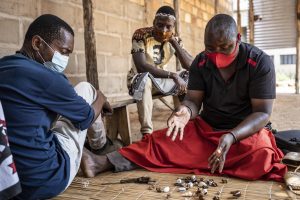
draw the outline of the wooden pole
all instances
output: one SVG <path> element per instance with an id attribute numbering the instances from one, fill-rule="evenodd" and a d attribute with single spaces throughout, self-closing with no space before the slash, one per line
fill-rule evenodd
<path id="1" fill-rule="evenodd" d="M 175 34 L 179 37 L 180 37 L 180 17 L 179 19 L 180 14 L 179 16 L 180 10 L 180 0 L 173 0 L 173 2 L 176 18 L 175 30 Z M 177 57 L 176 62 L 176 71 L 180 71 L 181 69 L 181 67 L 179 59 Z"/>
<path id="2" fill-rule="evenodd" d="M 240 6 L 240 0 L 237 0 L 237 20 L 238 32 L 241 33 L 242 33 L 241 23 L 241 19 Z"/>
<path id="3" fill-rule="evenodd" d="M 89 81 L 96 89 L 100 89 L 99 88 L 98 76 L 97 67 L 96 43 L 95 36 L 93 25 L 94 25 L 93 12 L 93 5 L 92 0 L 82 0 L 83 8 L 83 13 L 84 29 L 85 49 L 86 69 L 86 74 L 88 83 Z"/>
<path id="4" fill-rule="evenodd" d="M 300 0 L 297 0 L 297 12 L 296 19 L 297 27 L 297 42 L 296 46 L 297 56 L 296 66 L 295 83 L 295 93 L 298 94 L 299 94 L 300 86 L 299 80 L 300 76 L 300 68 L 299 70 L 300 62 Z"/>
<path id="5" fill-rule="evenodd" d="M 253 0 L 249 0 L 249 43 L 253 45 L 254 43 L 254 15 Z"/>
<path id="6" fill-rule="evenodd" d="M 219 0 L 215 0 L 215 5 L 214 9 L 215 15 L 218 14 Z"/>

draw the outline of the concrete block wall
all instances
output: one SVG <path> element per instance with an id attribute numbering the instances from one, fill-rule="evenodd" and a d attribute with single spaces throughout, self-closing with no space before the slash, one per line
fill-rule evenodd
<path id="1" fill-rule="evenodd" d="M 96 38 L 97 60 L 100 89 L 111 99 L 128 98 L 128 93 L 126 85 L 126 78 L 127 72 L 131 67 L 131 57 L 130 53 L 131 45 L 131 38 L 134 31 L 138 28 L 146 26 L 151 26 L 156 10 L 163 5 L 173 5 L 173 0 L 93 0 L 94 6 L 94 25 Z M 73 85 L 85 79 L 85 57 L 82 0 L 1 0 L 0 9 L 0 57 L 14 53 L 17 50 L 22 46 L 25 34 L 30 23 L 39 15 L 49 13 L 57 15 L 71 25 L 75 32 L 75 45 L 73 54 L 70 57 L 70 61 L 65 73 Z M 207 22 L 214 14 L 215 0 L 180 0 L 180 11 L 181 35 L 185 48 L 194 56 L 204 49 L 203 38 L 204 28 Z M 223 12 L 232 14 L 232 0 L 218 0 L 219 4 L 218 12 Z M 175 58 L 171 62 L 171 69 L 175 70 Z"/>

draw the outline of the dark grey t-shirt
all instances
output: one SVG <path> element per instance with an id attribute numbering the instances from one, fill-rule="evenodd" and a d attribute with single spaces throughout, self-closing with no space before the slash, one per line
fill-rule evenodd
<path id="1" fill-rule="evenodd" d="M 190 69 L 190 74 L 188 88 L 190 90 L 200 90 L 205 92 L 205 96 L 203 102 L 203 107 L 200 116 L 215 129 L 231 129 L 238 125 L 242 121 L 250 114 L 252 113 L 251 100 L 252 98 L 259 99 L 275 99 L 276 95 L 276 86 L 274 65 L 269 56 L 256 47 L 246 43 L 240 43 L 236 71 L 228 81 L 224 81 L 215 65 L 209 60 L 207 58 L 203 52 L 198 55 L 193 62 Z"/>

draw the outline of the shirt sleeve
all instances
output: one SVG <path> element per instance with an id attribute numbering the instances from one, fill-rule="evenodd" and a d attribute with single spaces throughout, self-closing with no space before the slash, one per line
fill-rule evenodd
<path id="1" fill-rule="evenodd" d="M 254 68 L 254 72 L 251 78 L 250 79 L 249 90 L 249 94 L 250 98 L 265 99 L 275 99 L 276 95 L 276 81 L 274 65 L 269 56 L 265 54 L 264 54 L 261 59 L 257 62 L 257 66 Z"/>
<path id="2" fill-rule="evenodd" d="M 132 40 L 132 45 L 131 54 L 139 52 L 144 53 L 145 53 L 145 48 L 144 33 L 138 29 L 138 31 L 137 29 L 133 35 Z"/>
<path id="3" fill-rule="evenodd" d="M 76 92 L 73 87 L 63 75 L 57 74 L 51 78 L 53 78 L 51 84 L 44 91 L 39 97 L 39 103 L 48 109 L 65 117 L 71 121 L 75 127 L 81 130 L 85 130 L 90 126 L 93 121 L 94 115 L 94 111 L 92 107 L 80 96 Z"/>
<path id="4" fill-rule="evenodd" d="M 200 90 L 204 91 L 205 89 L 205 85 L 204 80 L 202 76 L 202 70 L 203 66 L 199 66 L 199 62 L 201 62 L 200 57 L 200 55 L 198 55 L 194 60 L 190 68 L 189 73 L 188 89 L 191 90 Z"/>

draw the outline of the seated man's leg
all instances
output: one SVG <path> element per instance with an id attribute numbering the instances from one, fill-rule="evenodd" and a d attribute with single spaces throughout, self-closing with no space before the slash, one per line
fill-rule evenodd
<path id="1" fill-rule="evenodd" d="M 88 139 L 91 149 L 95 150 L 99 150 L 103 147 L 104 147 L 107 141 L 106 132 L 102 118 L 101 113 L 98 117 L 89 129 L 88 128 L 87 135 Z"/>
<path id="2" fill-rule="evenodd" d="M 132 170 L 140 167 L 121 155 L 118 151 L 114 151 L 105 155 L 96 155 L 85 149 L 84 148 L 82 157 L 81 166 L 82 170 L 85 177 L 93 177 L 97 174 L 105 171 L 114 169 L 115 172 L 118 172 Z"/>
<path id="3" fill-rule="evenodd" d="M 137 102 L 137 104 L 139 119 L 141 126 L 141 130 L 140 130 L 143 135 L 148 133 L 152 133 L 153 132 L 152 115 L 153 104 L 152 95 L 152 82 L 150 78 L 148 76 L 145 86 L 142 98 L 142 100 Z"/>
<path id="4" fill-rule="evenodd" d="M 57 137 L 62 147 L 68 154 L 70 158 L 71 165 L 70 173 L 70 177 L 68 185 L 71 183 L 77 172 L 79 168 L 83 151 L 84 142 L 87 134 L 87 130 L 82 131 L 74 127 L 74 125 L 67 119 L 63 117 L 59 117 L 54 126 L 52 130 L 53 130 Z M 78 95 L 84 98 L 90 106 L 95 100 L 96 98 L 96 91 L 94 87 L 90 84 L 86 82 L 81 82 L 74 88 Z"/>

